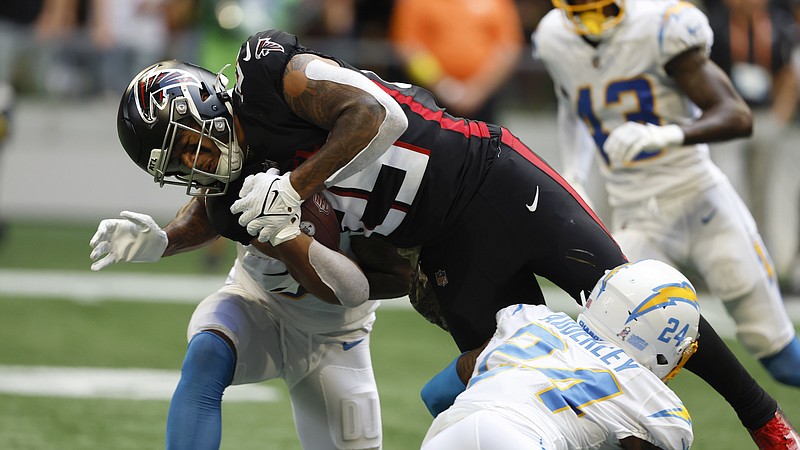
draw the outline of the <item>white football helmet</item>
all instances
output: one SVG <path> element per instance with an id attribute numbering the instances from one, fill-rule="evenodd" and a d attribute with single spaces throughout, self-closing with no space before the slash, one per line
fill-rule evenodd
<path id="1" fill-rule="evenodd" d="M 642 260 L 637 262 L 627 263 L 607 272 L 596 284 L 578 317 L 578 323 L 593 337 L 614 343 L 625 351 L 639 363 L 650 370 L 665 382 L 674 377 L 697 348 L 698 329 L 700 314 L 696 291 L 690 282 L 678 271 L 665 263 L 654 260 Z"/>
<path id="2" fill-rule="evenodd" d="M 597 42 L 604 37 L 623 19 L 625 12 L 625 0 L 591 0 L 584 2 L 577 0 L 551 0 L 553 5 L 564 12 L 565 17 L 575 32 Z"/>

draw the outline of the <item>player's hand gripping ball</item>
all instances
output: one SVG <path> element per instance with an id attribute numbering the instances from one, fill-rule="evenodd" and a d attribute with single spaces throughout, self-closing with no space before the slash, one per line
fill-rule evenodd
<path id="1" fill-rule="evenodd" d="M 312 237 L 321 244 L 333 250 L 339 250 L 340 236 L 341 231 L 337 216 L 329 202 L 321 194 L 317 193 L 311 197 L 304 201 L 301 207 L 301 215 L 300 230 L 307 235 Z"/>

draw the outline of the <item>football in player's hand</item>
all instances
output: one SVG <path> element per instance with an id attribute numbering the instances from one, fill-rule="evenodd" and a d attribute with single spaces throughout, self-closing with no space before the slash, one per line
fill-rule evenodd
<path id="1" fill-rule="evenodd" d="M 301 209 L 301 219 L 300 228 L 303 233 L 312 237 L 317 241 L 330 249 L 335 250 L 339 250 L 340 234 L 340 228 L 336 214 L 328 201 L 321 195 L 317 193 L 303 202 Z"/>

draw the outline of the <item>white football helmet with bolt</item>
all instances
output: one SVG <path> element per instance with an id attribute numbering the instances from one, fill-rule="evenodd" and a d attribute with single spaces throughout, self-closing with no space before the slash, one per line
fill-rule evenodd
<path id="1" fill-rule="evenodd" d="M 608 272 L 598 281 L 590 295 L 584 302 L 584 308 L 578 316 L 578 323 L 595 338 L 610 342 L 622 348 L 641 365 L 645 366 L 665 382 L 673 378 L 696 350 L 700 315 L 696 291 L 690 282 L 678 271 L 665 263 L 654 260 L 642 260 L 636 262 L 624 264 Z"/>

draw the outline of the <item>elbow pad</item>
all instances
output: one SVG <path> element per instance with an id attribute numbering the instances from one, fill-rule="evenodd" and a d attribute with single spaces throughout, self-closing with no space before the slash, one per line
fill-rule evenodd
<path id="1" fill-rule="evenodd" d="M 357 265 L 347 257 L 340 253 L 329 249 L 316 241 L 312 241 L 308 251 L 309 262 L 317 273 L 322 282 L 332 290 L 341 304 L 347 307 L 356 307 L 367 301 L 369 297 L 369 285 L 366 277 Z"/>

